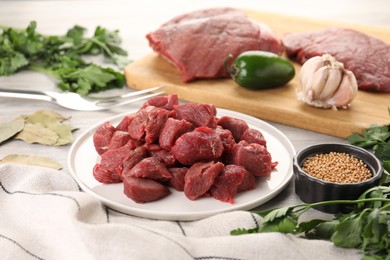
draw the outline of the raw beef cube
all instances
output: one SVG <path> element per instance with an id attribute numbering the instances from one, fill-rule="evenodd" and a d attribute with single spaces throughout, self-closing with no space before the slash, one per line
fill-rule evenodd
<path id="1" fill-rule="evenodd" d="M 182 73 L 182 79 L 184 83 L 199 78 L 210 78 L 227 77 L 228 75 L 223 65 L 226 58 L 229 54 L 236 56 L 245 51 L 252 50 L 261 50 L 274 52 L 280 54 L 283 49 L 281 42 L 271 30 L 268 26 L 253 22 L 243 11 L 233 8 L 209 8 L 211 9 L 199 10 L 178 16 L 165 23 L 159 28 L 146 36 L 152 49 L 166 59 Z"/>
<path id="2" fill-rule="evenodd" d="M 172 167 L 175 163 L 176 159 L 175 158 L 169 151 L 162 149 L 161 150 L 149 152 L 151 156 L 157 159 L 163 163 L 166 167 Z"/>
<path id="3" fill-rule="evenodd" d="M 236 142 L 239 142 L 243 134 L 249 127 L 247 123 L 244 120 L 237 118 L 227 116 L 223 116 L 218 120 L 217 124 L 221 126 L 225 129 L 226 129 L 230 130 Z"/>
<path id="4" fill-rule="evenodd" d="M 173 110 L 175 105 L 177 105 L 179 104 L 178 100 L 178 96 L 175 94 L 169 94 L 171 95 L 163 96 L 158 96 L 150 99 L 143 104 L 142 108 L 149 106 L 152 106 L 162 108 L 169 110 Z"/>
<path id="5" fill-rule="evenodd" d="M 257 143 L 266 147 L 266 141 L 263 135 L 260 131 L 256 129 L 248 128 L 243 134 L 241 137 L 241 140 L 244 140 L 248 143 Z"/>
<path id="6" fill-rule="evenodd" d="M 176 159 L 176 160 L 185 165 L 191 165 L 197 162 L 204 161 L 211 161 L 220 158 L 223 152 L 223 145 L 221 140 L 219 136 L 213 129 L 206 127 L 198 127 L 194 131 L 185 133 L 178 138 L 174 146 L 172 147 L 171 152 Z"/>
<path id="7" fill-rule="evenodd" d="M 93 175 L 96 180 L 102 183 L 108 184 L 111 183 L 117 183 L 122 182 L 122 180 L 121 176 L 104 167 L 99 163 L 96 163 L 93 169 Z"/>
<path id="8" fill-rule="evenodd" d="M 253 143 L 249 144 L 245 141 L 241 141 L 235 145 L 233 152 L 230 155 L 230 159 L 229 163 L 232 164 L 243 166 L 251 173 L 255 176 L 269 176 L 272 170 L 277 164 L 272 161 L 271 155 L 265 147 L 259 144 Z"/>
<path id="9" fill-rule="evenodd" d="M 126 175 L 141 178 L 152 179 L 164 182 L 169 180 L 172 177 L 170 173 L 166 167 L 161 161 L 154 157 L 149 157 L 143 159 L 134 166 Z"/>
<path id="10" fill-rule="evenodd" d="M 128 143 L 131 139 L 131 137 L 127 131 L 117 131 L 119 130 L 115 131 L 110 141 L 108 148 L 109 150 L 114 149 L 120 148 L 121 147 Z M 136 145 L 136 144 L 133 140 L 134 146 Z"/>
<path id="11" fill-rule="evenodd" d="M 135 115 L 136 114 L 131 114 L 133 115 L 128 115 L 124 116 L 120 123 L 116 126 L 116 130 L 119 131 L 128 131 L 128 128 L 133 119 L 134 119 Z"/>
<path id="12" fill-rule="evenodd" d="M 169 181 L 169 185 L 176 189 L 178 191 L 184 191 L 185 177 L 186 173 L 188 172 L 188 168 L 186 167 L 174 167 L 168 169 L 171 174 L 172 174 L 172 178 Z"/>
<path id="13" fill-rule="evenodd" d="M 216 177 L 224 170 L 224 165 L 220 162 L 215 163 L 211 162 L 204 163 L 200 162 L 192 165 L 185 176 L 184 192 L 187 198 L 194 200 L 202 196 L 207 193 L 214 182 Z"/>
<path id="14" fill-rule="evenodd" d="M 215 131 L 219 136 L 221 139 L 224 149 L 224 151 L 228 152 L 232 151 L 234 146 L 236 143 L 234 138 L 230 130 L 222 128 L 221 126 L 217 126 L 215 130 Z"/>
<path id="15" fill-rule="evenodd" d="M 122 175 L 128 175 L 131 169 L 142 160 L 148 156 L 146 148 L 143 146 L 139 146 L 134 149 L 128 152 L 128 153 L 124 159 L 123 162 L 123 168 Z"/>
<path id="16" fill-rule="evenodd" d="M 121 179 L 123 167 L 123 161 L 124 159 L 133 148 L 134 150 L 133 142 L 129 141 L 127 144 L 117 149 L 109 150 L 101 155 L 101 159 L 100 164 L 95 165 L 93 172 L 95 179 L 103 183 L 112 183 L 121 182 Z"/>
<path id="17" fill-rule="evenodd" d="M 109 122 L 105 122 L 97 128 L 93 136 L 93 141 L 95 149 L 99 155 L 101 155 L 108 150 L 108 147 L 111 139 L 115 131 L 115 127 Z"/>
<path id="18" fill-rule="evenodd" d="M 243 181 L 241 183 L 238 187 L 237 192 L 241 192 L 254 189 L 256 188 L 256 177 L 245 169 L 244 167 L 240 166 L 237 167 L 241 167 L 245 170 L 244 175 Z"/>
<path id="19" fill-rule="evenodd" d="M 211 128 L 215 128 L 216 126 L 214 118 L 216 115 L 216 106 L 209 104 L 203 104 L 187 103 L 185 104 L 181 104 L 174 107 L 175 114 L 175 118 L 181 120 L 186 120 L 191 123 L 195 126 L 199 127 L 200 126 L 207 126 Z"/>
<path id="20" fill-rule="evenodd" d="M 221 174 L 217 176 L 213 184 L 210 189 L 211 196 L 219 200 L 224 202 L 228 202 L 232 204 L 234 203 L 234 197 L 237 193 L 239 185 L 241 184 L 245 176 L 248 172 L 244 167 L 233 165 L 227 165 L 224 169 Z"/>
<path id="21" fill-rule="evenodd" d="M 189 122 L 185 120 L 179 120 L 172 118 L 168 118 L 162 130 L 161 131 L 159 138 L 159 143 L 162 148 L 168 150 L 170 150 L 174 144 L 178 137 L 179 137 L 183 134 L 192 130 L 192 124 Z"/>
<path id="22" fill-rule="evenodd" d="M 129 132 L 132 138 L 139 140 L 143 140 L 148 143 L 152 143 L 158 139 L 160 132 L 166 121 L 168 117 L 168 111 L 164 109 L 151 106 L 140 109 L 136 114 L 129 126 Z"/>
<path id="23" fill-rule="evenodd" d="M 171 193 L 167 187 L 160 183 L 154 180 L 149 179 L 145 179 L 129 176 L 125 176 L 123 180 L 124 186 L 124 194 L 131 199 L 137 203 L 145 203 L 157 200 L 167 196 Z"/>

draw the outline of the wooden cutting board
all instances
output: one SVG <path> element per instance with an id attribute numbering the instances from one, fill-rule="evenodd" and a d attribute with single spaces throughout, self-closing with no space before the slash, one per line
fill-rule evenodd
<path id="1" fill-rule="evenodd" d="M 166 92 L 178 94 L 179 98 L 186 101 L 200 103 L 212 103 L 218 107 L 241 112 L 262 119 L 344 138 L 354 132 L 358 132 L 374 123 L 381 125 L 390 123 L 390 117 L 388 113 L 388 107 L 390 107 L 390 94 L 379 93 L 359 92 L 350 109 L 346 110 L 337 110 L 313 108 L 296 100 L 295 90 L 298 85 L 298 75 L 301 66 L 294 63 L 296 70 L 296 77 L 285 86 L 266 90 L 250 90 L 240 87 L 230 79 L 200 80 L 189 83 L 183 83 L 179 72 L 167 62 L 151 51 L 151 54 L 128 65 L 125 70 L 127 85 L 135 89 L 143 89 L 159 85 L 167 85 Z M 246 11 L 249 17 L 266 24 L 280 37 L 289 32 L 298 32 L 313 31 L 334 26 L 355 29 L 381 39 L 390 44 L 390 29 L 350 24 L 344 24 L 321 20 L 313 20 L 277 14 L 252 11 Z"/>

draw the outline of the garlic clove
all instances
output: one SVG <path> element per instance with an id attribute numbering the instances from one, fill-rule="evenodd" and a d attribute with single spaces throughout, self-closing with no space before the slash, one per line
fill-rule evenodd
<path id="1" fill-rule="evenodd" d="M 327 103 L 337 107 L 345 107 L 349 105 L 352 100 L 356 97 L 358 90 L 357 80 L 356 79 L 354 75 L 351 71 L 346 71 L 337 90 L 331 98 L 327 100 Z"/>
<path id="2" fill-rule="evenodd" d="M 325 63 L 324 59 L 320 56 L 316 56 L 312 58 L 311 58 L 304 63 L 300 71 L 300 75 L 299 80 L 300 78 L 300 86 L 303 87 L 302 91 L 308 91 L 310 87 L 308 83 L 312 81 L 312 77 L 314 73 L 314 72 L 325 65 Z"/>
<path id="3" fill-rule="evenodd" d="M 330 68 L 329 67 L 327 80 L 321 92 L 319 93 L 318 98 L 322 100 L 326 100 L 333 96 L 333 95 L 336 91 L 338 88 L 342 78 L 342 72 L 338 66 L 334 66 L 336 67 Z"/>
<path id="4" fill-rule="evenodd" d="M 313 92 L 313 99 L 318 99 L 321 92 L 322 92 L 328 77 L 329 73 L 329 68 L 326 66 L 321 67 L 321 68 L 314 72 L 312 81 L 311 82 L 311 88 Z"/>

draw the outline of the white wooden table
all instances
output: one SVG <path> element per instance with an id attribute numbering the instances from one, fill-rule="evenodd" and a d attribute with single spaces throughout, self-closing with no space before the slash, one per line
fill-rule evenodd
<path id="1" fill-rule="evenodd" d="M 375 26 L 390 27 L 390 0 L 341 0 L 313 1 L 308 0 L 294 1 L 274 0 L 270 1 L 256 0 L 243 0 L 239 1 L 229 0 L 210 0 L 206 1 L 194 0 L 187 1 L 177 0 L 154 1 L 150 0 L 142 1 L 71 1 L 0 1 L 0 25 L 25 28 L 32 20 L 37 21 L 39 33 L 48 34 L 62 34 L 76 24 L 86 27 L 91 34 L 93 30 L 98 25 L 111 29 L 118 29 L 123 39 L 123 47 L 128 50 L 130 59 L 138 59 L 151 52 L 145 37 L 146 33 L 155 29 L 164 22 L 176 15 L 189 11 L 202 8 L 220 6 L 230 6 L 282 13 L 286 14 L 354 23 L 366 24 Z M 75 112 L 45 102 L 0 98 L 0 122 L 5 122 L 23 114 L 28 114 L 41 109 L 53 109 L 64 115 L 71 116 L 69 123 L 79 130 L 74 133 L 76 138 L 89 127 L 111 116 L 128 111 L 132 108 L 138 108 L 139 104 L 129 107 L 116 108 L 110 111 L 98 112 Z M 61 163 L 64 167 L 63 171 L 68 171 L 66 163 L 69 146 L 59 147 L 50 147 L 26 144 L 20 141 L 13 141 L 0 145 L 0 158 L 12 153 L 44 155 L 48 156 Z M 54 90 L 55 86 L 52 80 L 45 75 L 28 72 L 22 72 L 10 77 L 0 77 L 0 87 L 29 88 L 41 90 Z M 284 133 L 291 141 L 297 151 L 311 144 L 323 142 L 347 142 L 342 139 L 270 122 Z M 294 192 L 294 186 L 292 182 L 280 195 L 261 207 L 263 208 L 278 205 L 287 205 L 299 202 Z"/>

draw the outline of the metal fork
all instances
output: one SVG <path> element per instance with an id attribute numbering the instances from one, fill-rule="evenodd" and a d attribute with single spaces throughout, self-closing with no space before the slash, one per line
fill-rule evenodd
<path id="1" fill-rule="evenodd" d="M 163 91 L 150 94 L 146 94 L 163 88 L 166 86 L 159 86 L 143 90 L 136 91 L 121 95 L 106 97 L 92 97 L 82 96 L 76 93 L 70 92 L 37 91 L 27 90 L 0 89 L 0 97 L 4 97 L 19 98 L 41 100 L 55 103 L 63 107 L 74 110 L 85 111 L 92 111 L 107 110 L 111 108 L 128 104 L 158 96 L 164 93 Z"/>

